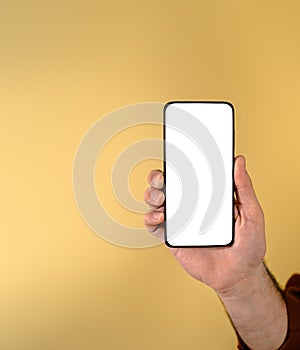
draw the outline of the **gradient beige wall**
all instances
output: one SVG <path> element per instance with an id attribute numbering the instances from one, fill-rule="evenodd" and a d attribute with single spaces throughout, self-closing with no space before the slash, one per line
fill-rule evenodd
<path id="1" fill-rule="evenodd" d="M 236 152 L 246 155 L 250 173 L 265 212 L 268 245 L 267 262 L 282 285 L 294 271 L 300 271 L 299 247 L 300 241 L 299 205 L 300 191 L 299 131 L 300 127 L 300 92 L 299 1 L 144 1 L 1 1 L 0 19 L 1 133 L 0 214 L 1 224 L 0 265 L 0 348 L 4 350 L 21 350 L 175 349 L 233 349 L 237 341 L 223 309 L 216 296 L 210 289 L 187 276 L 163 246 L 138 250 L 122 248 L 108 243 L 91 232 L 78 213 L 73 197 L 71 176 L 73 159 L 80 140 L 88 128 L 102 116 L 125 105 L 150 101 L 166 102 L 170 100 L 229 100 L 236 107 Z M 153 162 L 136 168 L 133 192 L 141 200 L 146 184 L 145 171 L 161 164 Z"/>

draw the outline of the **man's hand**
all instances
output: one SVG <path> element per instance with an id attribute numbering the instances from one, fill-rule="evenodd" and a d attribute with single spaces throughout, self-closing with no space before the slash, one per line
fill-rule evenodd
<path id="1" fill-rule="evenodd" d="M 234 178 L 236 191 L 235 209 L 235 241 L 233 245 L 228 247 L 204 248 L 168 248 L 183 267 L 191 276 L 204 283 L 210 286 L 219 293 L 226 293 L 231 291 L 242 280 L 255 273 L 262 263 L 266 250 L 266 246 L 264 228 L 264 217 L 262 209 L 257 199 L 249 176 L 245 167 L 245 159 L 242 155 L 235 159 L 235 165 Z M 164 229 L 164 195 L 161 189 L 164 181 L 162 172 L 155 170 L 148 175 L 148 181 L 150 186 L 145 192 L 144 198 L 152 209 L 145 216 L 145 225 L 151 233 L 155 234 L 163 239 Z"/>
<path id="2" fill-rule="evenodd" d="M 233 245 L 228 247 L 182 248 L 175 248 L 167 247 L 188 274 L 213 288 L 222 300 L 238 332 L 251 349 L 269 350 L 276 349 L 283 343 L 287 329 L 287 323 L 286 306 L 277 287 L 273 282 L 263 262 L 266 250 L 264 215 L 254 191 L 252 183 L 246 168 L 246 162 L 244 156 L 238 156 L 235 160 L 234 176 L 235 190 L 235 240 Z M 164 180 L 162 172 L 158 170 L 152 170 L 148 177 L 149 188 L 145 191 L 144 198 L 151 209 L 145 214 L 144 223 L 148 230 L 153 234 L 163 239 L 164 235 L 164 195 L 162 191 Z"/>

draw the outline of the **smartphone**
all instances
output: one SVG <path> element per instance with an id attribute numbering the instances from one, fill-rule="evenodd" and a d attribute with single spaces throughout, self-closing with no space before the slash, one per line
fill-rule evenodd
<path id="1" fill-rule="evenodd" d="M 228 246 L 233 244 L 234 240 L 234 110 L 232 103 L 220 101 L 171 101 L 164 106 L 163 119 L 164 150 L 165 198 L 165 244 L 171 247 L 199 247 Z"/>

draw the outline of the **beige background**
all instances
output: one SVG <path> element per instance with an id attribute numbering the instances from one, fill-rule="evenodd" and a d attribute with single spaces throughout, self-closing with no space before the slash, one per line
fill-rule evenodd
<path id="1" fill-rule="evenodd" d="M 1 52 L 0 57 L 1 101 L 0 106 L 1 124 L 0 147 L 1 156 L 0 193 L 1 242 L 0 247 L 0 348 L 4 350 L 21 350 L 168 349 L 233 349 L 237 341 L 224 311 L 215 294 L 207 287 L 188 277 L 163 246 L 138 250 L 122 248 L 103 241 L 89 230 L 77 211 L 72 192 L 72 164 L 77 147 L 86 130 L 98 119 L 111 111 L 128 104 L 150 101 L 165 102 L 178 99 L 229 100 L 236 107 L 236 152 L 247 156 L 249 170 L 266 215 L 268 244 L 267 263 L 283 285 L 294 271 L 300 271 L 299 249 L 300 239 L 299 208 L 300 186 L 299 134 L 300 122 L 299 94 L 300 90 L 299 1 L 146 1 L 47 1 L 2 1 L 0 15 Z M 135 195 L 140 198 L 146 185 L 145 172 L 157 163 L 135 169 Z"/>

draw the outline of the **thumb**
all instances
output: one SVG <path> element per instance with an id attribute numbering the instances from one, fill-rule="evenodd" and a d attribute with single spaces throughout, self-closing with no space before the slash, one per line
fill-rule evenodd
<path id="1" fill-rule="evenodd" d="M 244 213 L 247 213 L 247 209 L 259 208 L 260 206 L 255 193 L 251 179 L 246 169 L 246 160 L 244 156 L 238 155 L 235 160 L 234 175 L 235 189 L 238 202 L 240 211 L 244 211 Z"/>

